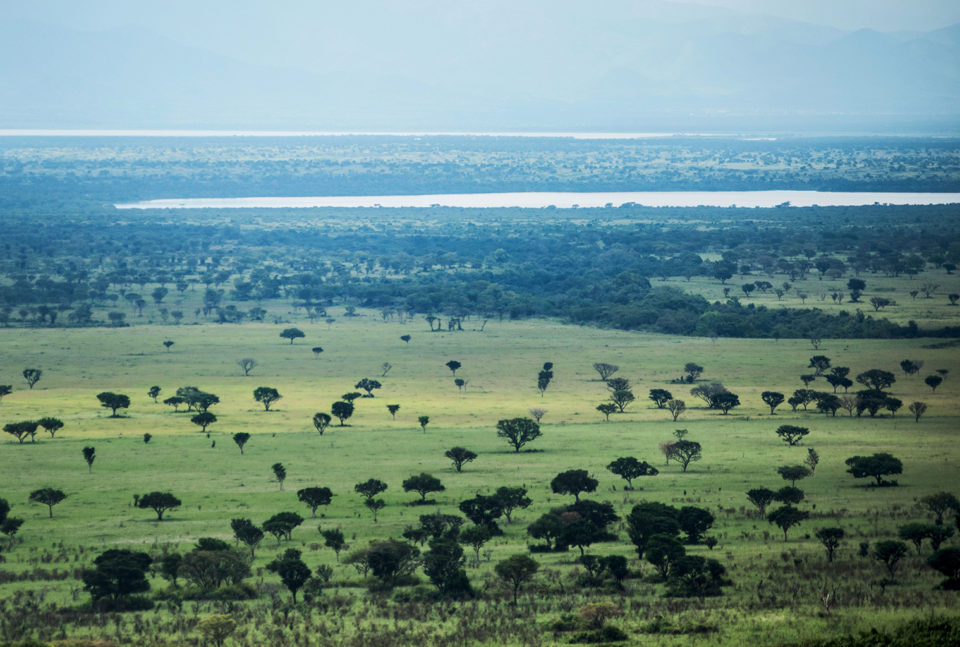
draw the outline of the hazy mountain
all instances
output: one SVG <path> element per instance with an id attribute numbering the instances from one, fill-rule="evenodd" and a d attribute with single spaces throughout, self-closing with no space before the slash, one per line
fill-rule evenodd
<path id="1" fill-rule="evenodd" d="M 580 3 L 564 4 L 559 12 L 543 13 L 541 4 L 498 2 L 451 10 L 448 3 L 427 4 L 420 13 L 388 9 L 364 22 L 317 24 L 316 32 L 293 43 L 282 66 L 215 52 L 199 43 L 166 38 L 145 27 L 89 31 L 13 17 L 0 23 L 0 55 L 6 61 L 0 91 L 0 127 L 221 128 L 353 130 L 670 129 L 761 129 L 798 130 L 837 127 L 866 130 L 934 123 L 941 130 L 960 129 L 960 25 L 929 32 L 844 31 L 818 25 L 699 6 L 642 2 L 605 14 Z"/>

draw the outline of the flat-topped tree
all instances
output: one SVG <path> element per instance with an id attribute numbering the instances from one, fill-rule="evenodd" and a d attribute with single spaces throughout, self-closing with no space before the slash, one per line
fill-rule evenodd
<path id="1" fill-rule="evenodd" d="M 462 367 L 461 362 L 455 360 L 451 360 L 446 362 L 445 366 L 451 371 L 454 377 L 456 376 L 456 371 Z"/>
<path id="2" fill-rule="evenodd" d="M 617 406 L 610 402 L 605 402 L 597 405 L 596 409 L 600 412 L 605 415 L 605 421 L 609 423 L 609 415 L 617 412 L 618 410 Z"/>
<path id="3" fill-rule="evenodd" d="M 415 491 L 420 495 L 421 499 L 417 503 L 422 505 L 428 503 L 426 497 L 429 493 L 445 491 L 445 489 L 440 480 L 430 474 L 422 473 L 421 474 L 412 476 L 406 479 L 402 482 L 402 486 L 405 492 Z"/>
<path id="4" fill-rule="evenodd" d="M 378 494 L 382 493 L 388 488 L 387 484 L 377 479 L 368 479 L 368 480 L 355 485 L 355 491 L 363 496 L 366 500 L 370 500 Z"/>
<path id="5" fill-rule="evenodd" d="M 805 520 L 809 517 L 809 513 L 798 509 L 790 505 L 785 505 L 770 513 L 767 518 L 769 522 L 778 526 L 784 532 L 784 541 L 788 541 L 788 533 L 789 529 Z"/>
<path id="6" fill-rule="evenodd" d="M 289 339 L 290 344 L 292 345 L 295 339 L 301 338 L 305 337 L 305 333 L 301 330 L 294 327 L 283 329 L 283 331 L 279 334 L 280 338 Z"/>
<path id="7" fill-rule="evenodd" d="M 812 473 L 806 466 L 800 465 L 785 465 L 777 468 L 777 472 L 783 479 L 791 482 L 791 486 L 795 486 L 796 480 L 801 480 L 811 475 Z"/>
<path id="8" fill-rule="evenodd" d="M 28 436 L 35 442 L 35 436 L 38 425 L 37 421 L 22 421 L 18 422 L 4 424 L 3 431 L 16 437 L 21 445 Z"/>
<path id="9" fill-rule="evenodd" d="M 878 391 L 891 387 L 896 381 L 895 375 L 891 372 L 878 369 L 872 369 L 857 375 L 855 379 L 859 383 L 871 390 Z"/>
<path id="10" fill-rule="evenodd" d="M 500 486 L 496 491 L 493 496 L 495 500 L 500 506 L 506 519 L 508 524 L 513 522 L 511 516 L 514 510 L 518 508 L 523 509 L 528 507 L 532 504 L 532 500 L 527 497 L 527 488 L 520 486 L 514 487 Z"/>
<path id="11" fill-rule="evenodd" d="M 723 392 L 711 395 L 709 402 L 710 408 L 719 409 L 726 416 L 731 409 L 740 405 L 739 397 L 735 394 L 730 392 Z"/>
<path id="12" fill-rule="evenodd" d="M 504 419 L 497 422 L 497 435 L 506 439 L 515 448 L 515 453 L 519 453 L 521 447 L 541 436 L 539 425 L 533 420 L 529 418 L 516 418 L 512 419 Z"/>
<path id="13" fill-rule="evenodd" d="M 747 499 L 755 506 L 756 506 L 761 517 L 765 516 L 766 506 L 775 500 L 776 492 L 773 491 L 767 488 L 756 488 L 747 491 Z"/>
<path id="14" fill-rule="evenodd" d="M 633 479 L 645 476 L 653 476 L 659 474 L 659 470 L 649 464 L 645 461 L 640 461 L 634 457 L 620 457 L 606 466 L 608 470 L 624 479 L 628 485 L 623 489 L 634 490 L 632 483 Z"/>
<path id="15" fill-rule="evenodd" d="M 355 384 L 355 388 L 366 391 L 366 397 L 374 398 L 373 391 L 382 387 L 382 385 L 378 380 L 366 378 L 363 378 Z"/>
<path id="16" fill-rule="evenodd" d="M 1 402 L 3 397 L 12 393 L 12 385 L 0 385 L 0 400 Z"/>
<path id="17" fill-rule="evenodd" d="M 400 410 L 400 404 L 387 404 L 386 407 L 391 415 L 393 420 L 395 420 L 396 413 Z"/>
<path id="18" fill-rule="evenodd" d="M 593 369 L 598 372 L 601 380 L 605 381 L 619 370 L 619 366 L 609 363 L 599 362 L 593 364 Z"/>
<path id="19" fill-rule="evenodd" d="M 446 451 L 444 455 L 448 458 L 452 460 L 455 468 L 458 473 L 462 471 L 462 467 L 465 463 L 470 462 L 477 458 L 477 454 L 463 447 L 455 447 Z"/>
<path id="20" fill-rule="evenodd" d="M 686 374 L 686 380 L 688 383 L 692 383 L 698 380 L 704 371 L 704 367 L 698 365 L 692 362 L 687 362 L 684 367 L 684 371 Z"/>
<path id="21" fill-rule="evenodd" d="M 785 398 L 783 393 L 769 391 L 765 391 L 761 393 L 761 398 L 766 405 L 770 407 L 770 415 L 775 415 L 775 410 L 779 405 L 783 403 Z"/>
<path id="22" fill-rule="evenodd" d="M 253 396 L 256 401 L 263 404 L 265 411 L 269 411 L 272 404 L 283 397 L 276 388 L 263 386 L 261 386 L 253 391 Z"/>
<path id="23" fill-rule="evenodd" d="M 820 540 L 827 552 L 827 562 L 832 562 L 836 551 L 845 535 L 844 530 L 838 527 L 828 527 L 819 529 L 815 532 L 815 536 Z"/>
<path id="24" fill-rule="evenodd" d="M 316 512 L 318 507 L 322 505 L 328 505 L 331 503 L 333 494 L 328 487 L 315 486 L 302 489 L 297 491 L 298 500 L 306 504 L 311 510 L 312 514 L 312 518 L 316 518 Z"/>
<path id="25" fill-rule="evenodd" d="M 815 369 L 815 376 L 822 376 L 831 366 L 831 362 L 830 358 L 824 355 L 816 355 L 812 357 L 811 356 L 808 367 Z"/>
<path id="26" fill-rule="evenodd" d="M 801 427 L 793 425 L 782 425 L 776 429 L 776 433 L 780 438 L 790 446 L 797 446 L 803 438 L 809 434 L 809 429 L 805 427 Z"/>
<path id="27" fill-rule="evenodd" d="M 669 401 L 673 399 L 672 395 L 668 390 L 658 388 L 649 390 L 649 399 L 654 402 L 654 403 L 658 409 L 663 409 Z"/>
<path id="28" fill-rule="evenodd" d="M 35 503 L 40 503 L 48 506 L 49 512 L 49 517 L 52 518 L 52 514 L 53 506 L 64 500 L 68 496 L 59 489 L 49 488 L 41 488 L 30 493 L 29 497 L 29 501 Z"/>
<path id="29" fill-rule="evenodd" d="M 138 497 L 136 507 L 143 509 L 149 508 L 154 510 L 157 515 L 157 521 L 162 521 L 164 513 L 169 510 L 181 506 L 181 501 L 171 493 L 155 491 Z"/>
<path id="30" fill-rule="evenodd" d="M 213 413 L 207 412 L 201 412 L 191 417 L 191 422 L 196 425 L 201 427 L 201 432 L 205 433 L 209 425 L 216 423 L 218 419 Z"/>
<path id="31" fill-rule="evenodd" d="M 120 409 L 125 409 L 130 407 L 130 400 L 127 395 L 110 392 L 101 392 L 96 397 L 100 402 L 102 407 L 111 409 L 112 413 L 110 417 L 115 418 L 120 416 L 116 413 Z"/>
<path id="32" fill-rule="evenodd" d="M 231 519 L 231 526 L 236 540 L 247 545 L 250 549 L 251 561 L 255 556 L 255 550 L 264 537 L 264 532 L 251 521 L 245 518 Z"/>
<path id="33" fill-rule="evenodd" d="M 265 522 L 262 527 L 264 531 L 274 535 L 277 539 L 279 545 L 282 539 L 292 539 L 292 531 L 302 523 L 304 519 L 299 514 L 291 512 L 282 512 L 274 515 Z"/>
<path id="34" fill-rule="evenodd" d="M 870 456 L 854 456 L 846 459 L 845 464 L 850 468 L 846 470 L 856 478 L 874 477 L 877 487 L 898 485 L 896 481 L 884 481 L 884 476 L 902 473 L 902 462 L 888 453 L 876 453 Z"/>
<path id="35" fill-rule="evenodd" d="M 931 387 L 933 393 L 936 389 L 943 381 L 943 378 L 938 375 L 928 375 L 924 380 L 925 384 Z"/>
<path id="36" fill-rule="evenodd" d="M 244 453 L 244 445 L 248 442 L 250 438 L 250 434 L 245 432 L 238 432 L 232 435 L 233 440 L 240 450 L 242 456 Z"/>

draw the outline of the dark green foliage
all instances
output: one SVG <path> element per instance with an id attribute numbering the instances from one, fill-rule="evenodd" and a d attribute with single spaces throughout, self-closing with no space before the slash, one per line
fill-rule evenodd
<path id="1" fill-rule="evenodd" d="M 656 388 L 658 389 L 651 389 L 649 393 L 649 399 L 655 403 L 656 407 L 662 409 L 669 400 L 673 399 L 672 395 L 668 390 Z"/>
<path id="2" fill-rule="evenodd" d="M 291 512 L 282 512 L 274 515 L 264 522 L 262 527 L 264 531 L 274 535 L 277 539 L 278 545 L 282 539 L 292 540 L 292 531 L 302 523 L 303 519 L 299 514 Z"/>
<path id="3" fill-rule="evenodd" d="M 756 488 L 750 490 L 746 493 L 749 501 L 757 507 L 760 516 L 764 518 L 766 506 L 774 500 L 776 493 L 770 489 L 764 488 Z"/>
<path id="4" fill-rule="evenodd" d="M 253 391 L 253 396 L 256 401 L 264 405 L 265 411 L 269 411 L 272 404 L 282 398 L 282 396 L 277 389 L 272 387 L 261 386 Z"/>
<path id="5" fill-rule="evenodd" d="M 385 541 L 373 542 L 366 551 L 366 558 L 371 572 L 374 577 L 378 578 L 383 586 L 390 587 L 396 584 L 402 578 L 410 575 L 417 566 L 417 561 L 420 551 L 415 547 L 404 542 L 397 541 L 391 538 Z"/>
<path id="6" fill-rule="evenodd" d="M 22 421 L 14 423 L 8 423 L 3 426 L 3 431 L 17 438 L 21 445 L 28 436 L 35 442 L 35 436 L 38 425 L 37 421 Z"/>
<path id="7" fill-rule="evenodd" d="M 512 419 L 504 419 L 497 422 L 497 435 L 506 439 L 513 447 L 517 454 L 523 446 L 541 436 L 539 425 L 533 419 L 527 418 L 516 418 Z"/>
<path id="8" fill-rule="evenodd" d="M 289 339 L 291 345 L 294 341 L 296 339 L 305 337 L 305 334 L 298 328 L 293 327 L 284 329 L 279 335 L 280 337 L 285 339 Z"/>
<path id="9" fill-rule="evenodd" d="M 88 471 L 92 472 L 92 465 L 96 457 L 95 448 L 90 446 L 87 446 L 82 449 L 82 453 L 85 460 L 88 465 Z"/>
<path id="10" fill-rule="evenodd" d="M 872 477 L 876 479 L 876 486 L 897 486 L 897 481 L 887 481 L 882 478 L 885 476 L 902 473 L 902 462 L 888 453 L 877 453 L 870 456 L 854 456 L 846 459 L 845 464 L 850 468 L 846 470 L 856 478 Z"/>
<path id="11" fill-rule="evenodd" d="M 337 562 L 339 562 L 339 556 L 340 552 L 348 547 L 343 532 L 339 529 L 332 529 L 330 530 L 321 530 L 321 534 L 323 537 L 325 546 L 334 550 Z"/>
<path id="12" fill-rule="evenodd" d="M 638 558 L 642 559 L 650 538 L 655 535 L 661 535 L 675 536 L 679 534 L 680 528 L 678 519 L 680 511 L 672 506 L 656 502 L 649 502 L 635 505 L 626 519 L 629 538 L 635 546 L 638 554 Z"/>
<path id="13" fill-rule="evenodd" d="M 680 511 L 677 518 L 680 528 L 686 535 L 685 541 L 689 544 L 695 544 L 700 543 L 703 534 L 709 530 L 715 520 L 713 515 L 708 510 L 692 506 L 684 506 Z"/>
<path id="14" fill-rule="evenodd" d="M 142 509 L 151 508 L 157 515 L 157 521 L 162 521 L 164 513 L 169 510 L 180 506 L 181 502 L 177 497 L 167 492 L 154 491 L 137 498 L 136 506 Z"/>
<path id="15" fill-rule="evenodd" d="M 37 420 L 37 424 L 50 434 L 51 438 L 55 438 L 55 433 L 64 426 L 64 423 L 59 419 L 51 417 L 44 417 Z"/>
<path id="16" fill-rule="evenodd" d="M 809 428 L 792 425 L 782 425 L 776 429 L 776 433 L 780 438 L 790 446 L 797 446 L 803 438 L 809 434 Z"/>
<path id="17" fill-rule="evenodd" d="M 409 477 L 402 482 L 402 486 L 405 492 L 416 491 L 421 497 L 419 504 L 427 504 L 426 495 L 430 493 L 444 491 L 445 489 L 440 480 L 430 474 L 422 473 L 421 474 Z"/>
<path id="18" fill-rule="evenodd" d="M 770 523 L 775 524 L 784 532 L 784 541 L 787 541 L 788 531 L 794 526 L 809 518 L 809 513 L 798 509 L 790 505 L 785 505 L 770 513 L 767 518 Z"/>
<path id="19" fill-rule="evenodd" d="M 763 402 L 769 406 L 771 415 L 774 415 L 774 411 L 784 400 L 784 395 L 779 392 L 765 391 L 760 395 Z"/>
<path id="20" fill-rule="evenodd" d="M 498 488 L 493 496 L 503 511 L 508 523 L 512 522 L 511 516 L 514 510 L 519 508 L 524 509 L 531 505 L 532 501 L 527 495 L 527 488 L 518 486 L 513 487 L 502 486 Z"/>
<path id="21" fill-rule="evenodd" d="M 331 408 L 331 413 L 340 420 L 340 427 L 345 426 L 345 420 L 348 419 L 352 416 L 354 409 L 352 402 L 342 401 L 332 403 Z"/>
<path id="22" fill-rule="evenodd" d="M 591 478 L 586 470 L 570 470 L 559 474 L 551 481 L 551 488 L 554 493 L 561 494 L 571 494 L 575 496 L 575 500 L 579 502 L 579 494 L 585 492 L 592 492 L 596 490 L 599 482 L 595 479 Z"/>
<path id="23" fill-rule="evenodd" d="M 312 419 L 314 426 L 321 436 L 331 421 L 331 417 L 328 413 L 318 412 L 314 414 Z"/>
<path id="24" fill-rule="evenodd" d="M 697 442 L 680 439 L 670 444 L 670 451 L 668 458 L 675 460 L 680 464 L 683 472 L 686 472 L 690 463 L 698 461 L 702 458 L 702 454 L 701 445 Z"/>
<path id="25" fill-rule="evenodd" d="M 366 481 L 355 485 L 355 491 L 363 496 L 368 500 L 387 489 L 387 484 L 377 479 L 369 479 Z"/>
<path id="26" fill-rule="evenodd" d="M 447 368 L 451 370 L 452 374 L 455 376 L 457 370 L 461 368 L 462 364 L 458 361 L 454 360 L 450 360 L 445 364 Z"/>
<path id="27" fill-rule="evenodd" d="M 49 517 L 52 518 L 52 512 L 53 506 L 64 500 L 67 495 L 60 490 L 52 488 L 42 488 L 31 492 L 29 496 L 29 502 L 40 503 L 48 506 L 49 512 Z"/>
<path id="28" fill-rule="evenodd" d="M 797 504 L 803 501 L 805 496 L 804 491 L 793 486 L 785 486 L 776 491 L 773 498 L 780 503 L 791 504 Z"/>
<path id="29" fill-rule="evenodd" d="M 936 531 L 938 527 L 936 525 L 920 523 L 909 523 L 899 527 L 898 531 L 898 535 L 901 539 L 912 542 L 916 549 L 917 554 L 921 555 L 922 545 L 923 541 L 930 538 L 932 533 Z"/>
<path id="30" fill-rule="evenodd" d="M 201 427 L 201 433 L 205 433 L 208 426 L 217 422 L 217 418 L 215 414 L 207 411 L 203 411 L 194 415 L 191 419 L 191 422 L 196 425 Z"/>
<path id="31" fill-rule="evenodd" d="M 43 372 L 41 369 L 31 368 L 27 368 L 23 370 L 22 374 L 30 389 L 32 389 L 42 376 Z"/>
<path id="32" fill-rule="evenodd" d="M 287 549 L 281 557 L 270 562 L 266 565 L 267 570 L 277 573 L 283 583 L 291 593 L 293 602 L 296 603 L 297 592 L 305 585 L 312 573 L 311 569 L 300 559 L 300 551 L 293 549 Z"/>
<path id="33" fill-rule="evenodd" d="M 255 550 L 264 537 L 264 532 L 251 521 L 245 518 L 231 519 L 231 527 L 234 533 L 236 540 L 247 545 L 250 549 L 250 556 L 252 561 L 255 555 Z"/>
<path id="34" fill-rule="evenodd" d="M 112 413 L 111 417 L 118 417 L 117 410 L 129 408 L 130 404 L 130 399 L 127 395 L 108 392 L 100 392 L 96 397 L 100 402 L 102 407 L 111 409 Z"/>
<path id="35" fill-rule="evenodd" d="M 927 564 L 934 569 L 946 576 L 947 580 L 941 584 L 941 588 L 949 590 L 960 590 L 960 548 L 955 548 L 951 547 L 938 550 L 927 559 Z M 958 638 L 960 638 L 960 631 L 958 631 Z"/>
<path id="36" fill-rule="evenodd" d="M 238 432 L 232 435 L 233 440 L 240 450 L 243 456 L 244 450 L 244 445 L 248 442 L 250 438 L 250 434 L 243 432 Z"/>
<path id="37" fill-rule="evenodd" d="M 654 476 L 659 474 L 659 470 L 649 464 L 645 461 L 640 461 L 633 457 L 621 457 L 607 465 L 607 469 L 627 481 L 627 486 L 625 489 L 633 490 L 632 480 L 644 476 Z"/>
<path id="38" fill-rule="evenodd" d="M 530 580 L 535 574 L 539 568 L 539 564 L 535 560 L 524 554 L 518 554 L 510 557 L 497 563 L 494 569 L 498 577 L 511 584 L 513 588 L 513 603 L 516 607 L 518 594 L 522 584 Z"/>
<path id="39" fill-rule="evenodd" d="M 668 583 L 668 595 L 680 597 L 703 597 L 720 595 L 722 586 L 730 584 L 724 577 L 726 570 L 717 560 L 696 556 L 687 555 L 674 560 L 671 565 Z"/>
<path id="40" fill-rule="evenodd" d="M 936 389 L 941 383 L 942 383 L 943 379 L 940 375 L 928 375 L 924 380 L 925 384 L 931 387 L 933 393 Z"/>
<path id="41" fill-rule="evenodd" d="M 709 403 L 710 408 L 722 410 L 721 411 L 723 415 L 727 415 L 731 409 L 740 405 L 739 397 L 735 394 L 728 392 L 722 392 L 710 396 Z"/>
<path id="42" fill-rule="evenodd" d="M 210 538 L 201 538 L 194 549 L 184 555 L 178 569 L 178 574 L 197 588 L 197 597 L 207 597 L 222 586 L 229 585 L 239 586 L 244 578 L 250 575 L 250 560 L 242 553 L 221 540 Z"/>
<path id="43" fill-rule="evenodd" d="M 921 497 L 920 502 L 926 506 L 935 516 L 935 523 L 942 526 L 944 514 L 948 511 L 952 510 L 960 513 L 960 502 L 954 494 L 947 492 L 941 492 Z"/>
<path id="44" fill-rule="evenodd" d="M 457 599 L 473 596 L 473 591 L 463 567 L 465 562 L 462 549 L 455 539 L 440 538 L 430 541 L 430 548 L 423 556 L 423 568 L 424 572 L 437 589 L 440 596 L 444 598 Z"/>
<path id="45" fill-rule="evenodd" d="M 273 472 L 275 480 L 279 483 L 279 487 L 282 491 L 283 487 L 283 483 L 287 477 L 287 473 L 285 468 L 282 464 L 278 462 L 273 464 L 271 468 Z"/>
<path id="46" fill-rule="evenodd" d="M 85 588 L 91 595 L 94 602 L 105 598 L 119 600 L 133 594 L 149 591 L 150 585 L 146 578 L 146 573 L 152 561 L 151 557 L 146 553 L 121 549 L 109 549 L 94 559 L 94 569 L 84 569 L 81 576 Z"/>
<path id="47" fill-rule="evenodd" d="M 467 528 L 460 532 L 458 540 L 462 543 L 469 545 L 474 549 L 475 555 L 475 563 L 480 564 L 480 551 L 483 545 L 492 538 L 492 534 L 487 526 L 483 525 L 475 525 Z"/>
<path id="48" fill-rule="evenodd" d="M 791 486 L 795 486 L 796 481 L 803 479 L 811 475 L 813 473 L 806 466 L 800 465 L 786 465 L 777 468 L 777 472 L 783 479 L 791 482 Z"/>
<path id="49" fill-rule="evenodd" d="M 375 379 L 363 378 L 355 384 L 355 388 L 365 391 L 367 395 L 364 397 L 373 397 L 373 391 L 382 387 L 381 383 Z"/>
<path id="50" fill-rule="evenodd" d="M 884 564 L 891 580 L 895 579 L 895 572 L 899 563 L 907 553 L 907 546 L 901 542 L 893 540 L 885 540 L 879 542 L 875 545 L 873 554 L 874 558 Z"/>
<path id="51" fill-rule="evenodd" d="M 482 525 L 488 528 L 493 536 L 498 536 L 504 533 L 499 527 L 495 520 L 503 515 L 503 506 L 496 496 L 487 496 L 478 494 L 474 498 L 463 501 L 459 504 L 460 511 L 473 523 L 477 525 Z"/>
<path id="52" fill-rule="evenodd" d="M 647 562 L 654 566 L 661 579 L 666 580 L 670 573 L 670 566 L 687 553 L 682 544 L 675 536 L 668 534 L 654 534 L 648 541 L 644 553 L 644 557 Z"/>
<path id="53" fill-rule="evenodd" d="M 458 473 L 462 471 L 462 467 L 465 463 L 473 461 L 477 456 L 477 454 L 463 447 L 455 447 L 446 451 L 444 455 L 448 458 L 452 460 L 455 468 Z"/>
<path id="54" fill-rule="evenodd" d="M 311 510 L 313 519 L 315 518 L 317 508 L 322 505 L 328 505 L 331 503 L 333 494 L 329 487 L 309 487 L 297 491 L 298 500 L 306 504 Z"/>
<path id="55" fill-rule="evenodd" d="M 871 390 L 878 391 L 888 388 L 893 385 L 896 381 L 895 375 L 891 372 L 878 369 L 872 369 L 857 375 L 855 379 L 859 383 Z"/>
<path id="56" fill-rule="evenodd" d="M 815 536 L 820 540 L 827 552 L 827 561 L 832 562 L 836 551 L 841 541 L 844 537 L 845 533 L 843 529 L 834 527 L 822 528 L 816 531 Z"/>

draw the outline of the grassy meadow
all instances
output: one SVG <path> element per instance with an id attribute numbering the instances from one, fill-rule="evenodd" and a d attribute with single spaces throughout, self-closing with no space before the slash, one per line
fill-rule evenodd
<path id="1" fill-rule="evenodd" d="M 297 324 L 307 335 L 291 344 L 279 337 L 283 325 L 263 324 L 0 330 L 0 383 L 15 387 L 0 403 L 3 423 L 54 415 L 66 423 L 53 440 L 40 428 L 35 443 L 0 438 L 0 494 L 26 523 L 2 554 L 0 598 L 14 604 L 35 590 L 45 601 L 74 606 L 90 599 L 73 574 L 106 548 L 135 546 L 150 553 L 188 549 L 199 537 L 233 538 L 229 519 L 246 516 L 258 524 L 279 511 L 295 511 L 307 519 L 281 547 L 268 535 L 257 550 L 253 580 L 265 596 L 245 603 L 161 603 L 154 611 L 120 615 L 108 626 L 71 618 L 28 635 L 109 637 L 121 644 L 197 644 L 196 621 L 208 613 L 231 611 L 240 627 L 227 644 L 297 643 L 302 644 L 558 644 L 570 637 L 549 631 L 548 624 L 587 601 L 613 600 L 625 613 L 612 621 L 631 635 L 629 644 L 705 644 L 778 644 L 884 626 L 932 613 L 957 613 L 957 594 L 933 590 L 941 579 L 911 547 L 893 586 L 880 585 L 885 573 L 876 559 L 857 555 L 860 543 L 895 538 L 899 524 L 931 519 L 917 499 L 942 490 L 957 492 L 960 349 L 941 340 L 824 340 L 819 352 L 806 340 L 700 339 L 577 327 L 536 320 L 464 322 L 464 332 L 431 332 L 421 317 L 401 324 L 365 311 L 352 318 L 331 310 L 333 323 Z M 632 572 L 623 592 L 576 585 L 578 551 L 534 554 L 542 569 L 513 609 L 508 589 L 493 576 L 493 563 L 527 550 L 526 526 L 550 508 L 572 501 L 550 491 L 550 479 L 568 469 L 587 469 L 601 484 L 588 498 L 612 502 L 622 518 L 641 500 L 706 507 L 714 514 L 715 549 L 690 545 L 688 552 L 718 558 L 733 582 L 720 598 L 665 599 L 649 564 L 641 564 L 621 522 L 617 542 L 594 544 L 587 553 L 627 555 Z M 458 502 L 501 486 L 525 486 L 534 502 L 481 551 L 481 564 L 467 570 L 481 601 L 421 605 L 404 593 L 369 594 L 354 568 L 338 564 L 316 529 L 341 528 L 353 549 L 400 533 L 428 512 L 458 513 Z M 773 417 L 759 395 L 764 390 L 792 393 L 816 353 L 851 369 L 850 377 L 876 367 L 898 375 L 891 393 L 905 402 L 896 416 L 830 417 L 781 405 Z M 758 517 L 744 494 L 751 487 L 781 488 L 776 466 L 802 463 L 810 446 L 821 455 L 815 475 L 798 483 L 812 517 L 783 537 L 779 529 Z M 289 595 L 264 565 L 290 545 L 302 550 L 308 566 L 332 566 L 335 573 L 319 604 L 282 611 Z M 161 386 L 160 401 L 191 384 L 221 397 L 207 437 L 181 413 L 147 397 L 151 385 Z M 889 451 L 905 464 L 899 487 L 876 489 L 846 474 L 845 457 Z M 720 381 L 743 402 L 724 417 L 689 395 L 690 385 L 671 383 L 691 360 L 705 367 L 701 382 Z M 606 422 L 595 407 L 609 396 L 592 363 L 612 362 L 631 383 L 638 400 Z M 355 400 L 356 411 L 343 428 L 335 418 L 322 436 L 310 422 L 365 376 L 382 382 L 374 397 Z M 545 408 L 540 437 L 517 455 L 495 431 L 497 420 L 525 416 L 534 407 Z M 683 474 L 676 462 L 666 466 L 658 447 L 680 428 L 703 446 L 703 458 Z M 661 475 L 638 479 L 634 492 L 604 467 L 619 456 L 634 456 L 660 467 Z M 419 495 L 402 491 L 402 480 L 421 471 L 438 476 L 446 487 L 429 506 L 408 505 Z M 133 495 L 155 490 L 172 492 L 184 502 L 158 523 L 152 511 L 133 508 Z M 352 486 L 371 477 L 390 485 L 376 524 Z M 840 525 L 848 533 L 835 564 L 828 566 L 814 529 Z M 314 521 L 295 491 L 308 486 L 329 486 L 336 496 Z M 689 406 L 676 423 L 646 398 L 651 388 L 665 388 Z M 27 503 L 30 491 L 49 486 L 68 493 L 49 520 L 46 506 Z M 116 419 L 95 398 L 101 390 L 128 394 L 133 404 Z M 773 433 L 782 423 L 809 427 L 810 433 L 800 447 L 789 447 Z M 480 455 L 457 474 L 443 452 L 459 444 Z M 267 413 L 251 394 L 259 386 L 275 387 L 284 396 Z M 542 398 L 535 385 L 543 362 L 554 362 L 554 378 Z M 28 366 L 43 369 L 42 379 L 29 391 L 19 373 Z M 934 394 L 922 379 L 938 368 L 950 371 Z M 898 366 L 904 358 L 925 362 L 920 374 L 906 377 Z M 906 405 L 920 399 L 930 407 L 917 424 Z M 460 393 L 445 362 L 461 361 L 457 376 L 468 382 Z M 230 438 L 235 432 L 252 434 L 243 456 Z M 289 474 L 281 490 L 270 469 L 279 461 Z M 248 356 L 259 363 L 246 377 L 236 363 Z M 96 448 L 96 459 L 89 473 L 80 449 Z M 72 574 L 64 580 L 49 575 L 55 568 Z M 431 419 L 424 432 L 416 420 L 424 414 Z M 170 586 L 155 575 L 154 592 Z M 809 388 L 830 390 L 822 377 Z M 394 421 L 385 407 L 401 405 Z"/>

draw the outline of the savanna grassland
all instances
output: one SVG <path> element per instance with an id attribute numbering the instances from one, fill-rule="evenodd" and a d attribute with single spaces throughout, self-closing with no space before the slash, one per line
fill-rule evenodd
<path id="1" fill-rule="evenodd" d="M 0 531 L 0 644 L 41 645 L 546 645 L 594 642 L 637 645 L 826 645 L 876 628 L 889 644 L 955 644 L 958 632 L 957 579 L 928 566 L 931 554 L 958 555 L 960 505 L 946 496 L 941 525 L 925 498 L 957 488 L 960 357 L 960 223 L 956 206 L 735 209 L 340 209 L 117 212 L 112 203 L 175 196 L 453 191 L 765 188 L 957 190 L 959 148 L 954 140 L 850 140 L 594 142 L 484 138 L 349 138 L 306 140 L 6 139 L 0 147 L 4 239 L 0 259 L 0 390 L 0 427 L 0 497 L 10 508 Z M 499 421 L 539 417 L 539 435 L 515 451 L 498 433 Z M 524 489 L 530 505 L 485 517 L 462 503 L 490 504 L 502 488 Z M 746 492 L 791 486 L 776 470 L 798 464 L 813 469 L 761 512 Z M 872 478 L 854 478 L 846 459 L 887 453 L 903 464 Z M 660 473 L 625 481 L 607 467 L 619 457 L 635 457 Z M 183 400 L 197 391 L 217 396 L 204 432 Z M 503 565 L 520 554 L 537 563 L 515 590 Z M 553 480 L 569 470 L 585 470 L 580 504 Z M 440 480 L 422 503 L 402 483 L 423 472 Z M 180 501 L 158 520 L 143 495 L 168 492 Z M 17 422 L 59 419 L 63 428 L 19 436 Z M 109 573 L 96 562 L 113 550 L 139 562 Z M 331 491 L 314 516 L 297 491 L 315 487 Z M 817 532 L 826 527 L 844 531 L 832 562 Z M 647 396 L 659 388 L 686 407 L 676 417 Z M 387 485 L 370 506 L 354 487 L 370 478 Z M 313 420 L 341 408 L 352 399 L 352 414 L 319 430 Z M 786 533 L 766 515 L 784 507 L 800 512 Z M 271 517 L 295 512 L 303 523 L 273 534 Z M 794 447 L 777 436 L 784 424 L 810 431 Z M 458 471 L 445 453 L 456 446 L 477 454 Z M 67 495 L 51 507 L 29 499 L 43 487 Z M 680 513 L 712 519 L 680 536 Z M 699 458 L 682 465 L 681 443 L 699 443 Z M 278 392 L 268 411 L 253 395 L 262 386 Z M 239 518 L 255 527 L 249 543 L 231 522 Z M 115 416 L 101 403 L 126 396 Z M 606 382 L 593 366 L 616 365 Z M 491 532 L 474 547 L 469 534 Z M 771 414 L 770 391 L 783 397 Z M 363 397 L 363 379 L 379 383 Z M 333 530 L 347 545 L 331 548 Z"/>

